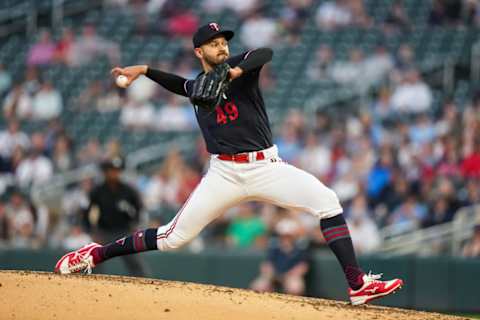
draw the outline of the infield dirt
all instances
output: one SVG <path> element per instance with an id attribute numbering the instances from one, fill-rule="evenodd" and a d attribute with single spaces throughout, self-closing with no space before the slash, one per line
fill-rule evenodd
<path id="1" fill-rule="evenodd" d="M 353 307 L 344 302 L 291 296 L 278 294 L 261 294 L 246 290 L 189 283 L 114 276 L 94 275 L 85 276 L 79 275 L 59 275 L 41 272 L 0 271 L 0 320 L 20 319 L 24 320 L 35 319 L 43 320 L 60 319 L 64 320 L 75 319 L 89 320 L 94 319 L 156 319 L 194 320 L 198 319 L 219 320 L 235 320 L 240 319 L 257 320 L 274 319 L 278 320 L 309 319 L 321 320 L 352 319 L 360 320 L 369 319 L 433 319 L 437 320 L 452 319 L 466 319 L 451 316 L 375 306 L 367 306 Z"/>

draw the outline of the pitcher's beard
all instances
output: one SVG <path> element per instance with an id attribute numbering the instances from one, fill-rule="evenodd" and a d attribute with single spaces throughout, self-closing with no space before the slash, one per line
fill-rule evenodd
<path id="1" fill-rule="evenodd" d="M 204 58 L 204 60 L 209 66 L 213 68 L 217 65 L 223 63 L 228 59 L 228 55 L 220 55 L 222 56 L 217 56 L 217 59 L 211 59 L 207 57 Z"/>

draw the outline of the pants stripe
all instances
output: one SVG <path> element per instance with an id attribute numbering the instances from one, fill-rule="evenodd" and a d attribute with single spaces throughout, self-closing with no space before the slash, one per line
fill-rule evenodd
<path id="1" fill-rule="evenodd" d="M 190 199 L 193 195 L 197 188 L 195 188 L 195 190 L 191 193 L 189 197 L 185 202 L 177 214 L 172 225 L 171 225 L 167 231 L 157 235 L 157 240 L 161 239 L 166 238 L 172 233 L 179 219 L 179 218 Z"/>

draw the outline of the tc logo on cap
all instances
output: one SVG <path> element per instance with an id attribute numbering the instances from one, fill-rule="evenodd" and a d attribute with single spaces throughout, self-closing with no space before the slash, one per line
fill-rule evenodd
<path id="1" fill-rule="evenodd" d="M 211 29 L 215 31 L 219 31 L 219 29 L 220 29 L 218 24 L 216 23 L 209 23 L 209 25 L 210 29 Z"/>

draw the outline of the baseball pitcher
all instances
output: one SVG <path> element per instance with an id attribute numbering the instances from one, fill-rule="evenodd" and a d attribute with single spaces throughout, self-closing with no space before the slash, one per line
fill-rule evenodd
<path id="1" fill-rule="evenodd" d="M 234 32 L 221 29 L 217 23 L 210 23 L 199 28 L 193 37 L 194 54 L 200 61 L 203 71 L 194 79 L 187 79 L 142 65 L 114 68 L 111 73 L 116 77 L 122 75 L 128 78 L 127 86 L 142 74 L 174 93 L 188 97 L 192 103 L 197 120 L 211 157 L 209 169 L 176 216 L 166 225 L 139 231 L 114 242 L 103 245 L 93 243 L 63 256 L 56 264 L 55 271 L 59 273 L 90 272 L 95 266 L 113 257 L 153 250 L 167 251 L 177 249 L 189 242 L 209 223 L 231 207 L 246 201 L 263 201 L 288 209 L 306 211 L 317 217 L 326 242 L 338 259 L 349 285 L 349 295 L 353 305 L 362 304 L 392 293 L 404 284 L 400 278 L 382 282 L 379 275 L 367 274 L 359 267 L 339 201 L 335 193 L 312 175 L 284 162 L 279 158 L 277 148 L 272 142 L 272 135 L 266 110 L 258 82 L 262 66 L 272 60 L 273 52 L 268 48 L 261 48 L 230 57 L 228 42 L 233 38 Z"/>

